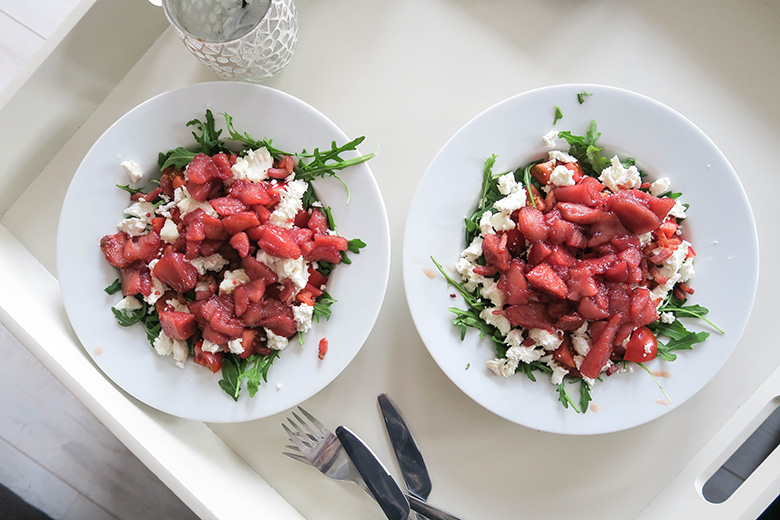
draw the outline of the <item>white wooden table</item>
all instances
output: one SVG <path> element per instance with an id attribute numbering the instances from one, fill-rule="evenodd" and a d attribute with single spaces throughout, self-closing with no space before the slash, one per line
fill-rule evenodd
<path id="1" fill-rule="evenodd" d="M 391 275 L 383 310 L 368 341 L 346 372 L 304 405 L 330 425 L 347 424 L 362 435 L 397 474 L 375 403 L 376 394 L 387 391 L 402 407 L 424 451 L 435 484 L 431 500 L 467 518 L 591 518 L 670 517 L 756 518 L 780 491 L 780 461 L 773 454 L 724 505 L 708 505 L 698 494 L 703 483 L 762 419 L 780 390 L 780 353 L 775 335 L 778 245 L 776 196 L 780 189 L 774 156 L 780 137 L 780 63 L 780 4 L 777 0 L 645 1 L 636 0 L 414 1 L 343 0 L 338 2 L 297 1 L 301 35 L 292 64 L 267 84 L 302 98 L 336 121 L 348 135 L 367 135 L 367 143 L 379 143 L 379 155 L 371 164 L 388 207 L 393 245 Z M 715 141 L 737 171 L 750 199 L 758 227 L 761 256 L 760 286 L 748 329 L 724 368 L 699 394 L 661 419 L 625 432 L 589 437 L 547 435 L 507 422 L 476 405 L 442 374 L 418 338 L 405 304 L 400 266 L 402 233 L 413 190 L 438 148 L 463 124 L 485 108 L 516 93 L 556 83 L 601 83 L 627 88 L 659 100 L 687 116 Z M 161 11 L 141 1 L 84 0 L 0 100 L 0 139 L 5 157 L 0 172 L 0 320 L 108 427 L 200 516 L 210 518 L 329 519 L 382 517 L 380 511 L 358 488 L 336 483 L 282 456 L 282 415 L 242 424 L 210 425 L 168 417 L 128 397 L 101 374 L 78 343 L 63 311 L 54 262 L 56 225 L 64 193 L 81 158 L 104 129 L 131 107 L 155 94 L 190 83 L 213 80 L 166 27 Z"/>

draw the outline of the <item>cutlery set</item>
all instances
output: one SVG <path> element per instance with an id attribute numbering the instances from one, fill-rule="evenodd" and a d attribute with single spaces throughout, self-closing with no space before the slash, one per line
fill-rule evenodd
<path id="1" fill-rule="evenodd" d="M 314 467 L 332 479 L 354 482 L 375 499 L 387 518 L 393 520 L 421 519 L 438 520 L 461 520 L 460 518 L 428 503 L 427 499 L 432 489 L 431 481 L 421 453 L 401 412 L 387 395 L 381 394 L 378 400 L 389 438 L 408 491 L 404 492 L 372 450 L 356 435 L 344 426 L 337 427 L 334 433 L 303 408 L 297 407 L 300 414 L 292 412 L 287 424 L 282 425 L 292 444 L 285 446 L 289 450 L 284 455 Z"/>

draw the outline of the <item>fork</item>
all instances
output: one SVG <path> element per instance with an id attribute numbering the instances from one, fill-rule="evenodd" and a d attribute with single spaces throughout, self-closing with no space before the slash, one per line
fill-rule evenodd
<path id="1" fill-rule="evenodd" d="M 283 455 L 316 468 L 331 479 L 356 483 L 368 494 L 373 497 L 362 478 L 352 464 L 338 437 L 302 407 L 298 406 L 298 410 L 307 420 L 302 419 L 295 411 L 291 412 L 294 419 L 286 417 L 292 429 L 282 422 L 282 426 L 293 444 L 284 446 L 292 451 L 283 452 Z M 414 511 L 409 518 L 427 518 L 431 520 L 460 520 L 459 518 L 449 514 L 407 493 L 404 493 Z M 419 512 L 420 516 L 414 514 Z"/>

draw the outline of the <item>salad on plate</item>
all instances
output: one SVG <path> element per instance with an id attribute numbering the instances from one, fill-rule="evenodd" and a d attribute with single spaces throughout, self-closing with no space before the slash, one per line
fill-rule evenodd
<path id="1" fill-rule="evenodd" d="M 497 355 L 486 363 L 488 370 L 501 378 L 521 374 L 536 382 L 536 374 L 544 373 L 557 388 L 561 404 L 584 414 L 590 405 L 592 387 L 604 378 L 638 365 L 659 383 L 645 363 L 658 357 L 673 362 L 677 351 L 686 350 L 706 339 L 710 333 L 689 331 L 678 318 L 689 317 L 706 319 L 707 309 L 699 305 L 686 305 L 687 298 L 694 293 L 691 283 L 694 273 L 695 250 L 682 231 L 688 211 L 666 176 L 650 182 L 632 159 L 606 153 L 598 143 L 599 134 L 595 120 L 584 136 L 553 130 L 542 137 L 549 150 L 546 156 L 510 172 L 493 172 L 496 155 L 485 160 L 479 203 L 465 222 L 465 247 L 455 265 L 457 281 L 433 258 L 438 270 L 465 299 L 467 309 L 451 307 L 462 340 L 470 327 L 494 342 Z M 556 106 L 555 125 L 562 114 Z"/>
<path id="2" fill-rule="evenodd" d="M 211 110 L 207 110 L 204 120 L 194 119 L 186 124 L 194 128 L 195 148 L 180 147 L 158 154 L 159 178 L 152 180 L 149 187 L 131 187 L 143 180 L 143 173 L 134 161 L 121 162 L 131 182 L 117 187 L 129 192 L 129 203 L 116 233 L 104 236 L 99 243 L 106 260 L 120 272 L 117 279 L 105 292 L 124 296 L 111 308 L 120 326 L 142 325 L 153 350 L 161 356 L 170 356 L 180 368 L 190 360 L 222 375 L 219 386 L 236 401 L 244 379 L 251 398 L 273 363 L 292 340 L 302 343 L 314 320 L 329 319 L 335 299 L 327 292 L 328 277 L 338 264 L 351 264 L 350 253 L 358 253 L 366 244 L 357 238 L 349 239 L 339 235 L 330 209 L 318 199 L 311 182 L 318 177 L 337 176 L 337 171 L 372 159 L 373 153 L 345 160 L 340 155 L 356 148 L 364 138 L 320 151 L 292 153 L 275 149 L 270 139 L 258 140 L 235 130 L 230 115 L 224 115 L 229 137 L 221 140 Z M 311 353 L 322 359 L 327 351 L 327 337 L 312 341 L 319 347 Z"/>

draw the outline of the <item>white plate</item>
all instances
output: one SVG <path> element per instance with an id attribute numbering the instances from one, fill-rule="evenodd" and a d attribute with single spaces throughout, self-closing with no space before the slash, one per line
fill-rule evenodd
<path id="1" fill-rule="evenodd" d="M 440 367 L 461 390 L 487 409 L 511 421 L 543 431 L 571 434 L 596 434 L 629 428 L 657 418 L 686 401 L 712 378 L 732 352 L 745 327 L 755 295 L 758 271 L 757 233 L 746 195 L 733 169 L 715 145 L 701 130 L 675 111 L 642 95 L 616 88 L 594 85 L 564 85 L 538 89 L 510 98 L 483 112 L 458 131 L 435 157 L 418 187 L 409 213 L 404 236 L 403 269 L 407 298 L 419 335 Z M 670 176 L 672 191 L 683 191 L 683 201 L 691 204 L 685 230 L 698 256 L 692 285 L 696 292 L 689 302 L 702 304 L 710 309 L 709 318 L 727 332 L 723 336 L 696 321 L 688 328 L 712 332 L 707 341 L 681 353 L 673 364 L 657 359 L 647 365 L 654 370 L 666 370 L 674 377 L 659 378 L 674 404 L 666 405 L 656 402 L 664 397 L 645 371 L 614 375 L 595 385 L 591 395 L 599 410 L 581 414 L 562 408 L 549 378 L 541 374 L 535 384 L 522 375 L 501 379 L 485 369 L 485 362 L 496 355 L 490 340 L 480 340 L 476 331 L 470 330 L 462 343 L 448 307 L 465 307 L 462 298 L 451 298 L 454 291 L 437 272 L 435 278 L 428 277 L 436 271 L 431 256 L 451 271 L 464 246 L 463 219 L 476 207 L 485 158 L 497 153 L 496 172 L 511 170 L 547 155 L 542 136 L 554 128 L 584 135 L 593 119 L 602 133 L 599 143 L 609 150 L 635 158 L 651 179 Z M 554 106 L 560 106 L 564 117 L 553 127 Z M 580 105 L 575 94 L 584 90 L 593 93 Z"/>
<path id="2" fill-rule="evenodd" d="M 359 255 L 352 255 L 353 264 L 339 266 L 330 277 L 328 291 L 337 300 L 330 321 L 322 321 L 306 334 L 303 347 L 294 339 L 271 368 L 268 381 L 252 399 L 244 389 L 236 403 L 217 385 L 221 376 L 189 361 L 184 369 L 177 368 L 171 357 L 159 357 L 150 346 L 141 327 L 120 328 L 109 309 L 122 295 L 109 296 L 102 290 L 117 277 L 117 271 L 106 262 L 97 243 L 102 236 L 116 232 L 116 226 L 129 202 L 127 193 L 114 187 L 129 180 L 119 163 L 126 159 L 138 162 L 148 177 L 159 177 L 158 152 L 195 144 L 185 123 L 196 117 L 202 119 L 208 107 L 214 112 L 216 121 L 225 122 L 217 113 L 233 115 L 235 128 L 256 138 L 273 138 L 273 144 L 283 150 L 296 151 L 329 148 L 332 141 L 342 144 L 350 139 L 322 113 L 295 97 L 267 87 L 242 83 L 216 82 L 193 85 L 156 96 L 125 114 L 98 139 L 77 170 L 64 202 L 58 233 L 58 272 L 68 315 L 83 345 L 103 372 L 122 389 L 150 406 L 176 416 L 210 422 L 239 422 L 265 417 L 287 409 L 311 397 L 338 376 L 359 351 L 375 322 L 385 293 L 389 269 L 390 248 L 389 229 L 383 200 L 369 167 L 365 163 L 341 172 L 352 193 L 349 205 L 342 184 L 331 178 L 314 182 L 319 198 L 332 208 L 338 232 L 347 238 L 361 238 L 368 244 Z M 323 361 L 317 358 L 318 341 L 325 336 L 331 346 Z"/>

